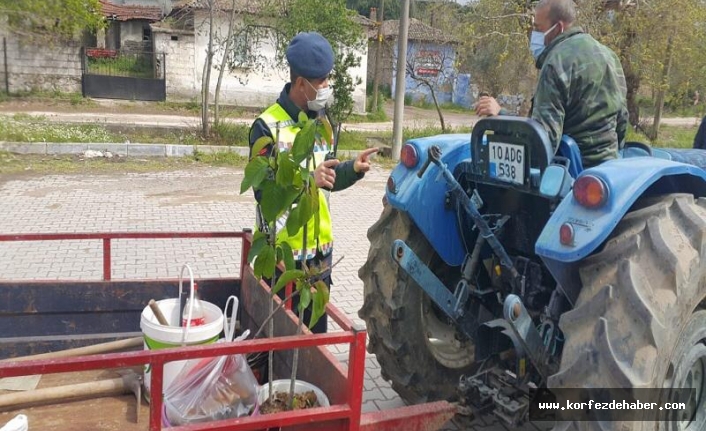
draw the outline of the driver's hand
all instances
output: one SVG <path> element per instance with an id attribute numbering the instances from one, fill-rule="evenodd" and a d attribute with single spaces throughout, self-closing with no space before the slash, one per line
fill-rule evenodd
<path id="1" fill-rule="evenodd" d="M 338 159 L 329 159 L 318 165 L 314 172 L 314 177 L 317 187 L 322 188 L 329 189 L 333 189 L 335 181 L 336 176 L 335 167 L 340 163 Z"/>
<path id="2" fill-rule="evenodd" d="M 501 108 L 495 98 L 488 96 L 482 96 L 476 104 L 475 109 L 476 115 L 481 116 L 497 116 L 500 112 Z"/>

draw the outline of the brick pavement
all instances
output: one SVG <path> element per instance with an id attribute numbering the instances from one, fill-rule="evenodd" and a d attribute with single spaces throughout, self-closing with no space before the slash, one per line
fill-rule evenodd
<path id="1" fill-rule="evenodd" d="M 253 226 L 254 202 L 249 193 L 241 196 L 238 192 L 243 171 L 230 168 L 195 168 L 187 170 L 146 173 L 36 176 L 0 182 L 0 200 L 4 204 L 0 216 L 0 230 L 4 233 L 36 233 L 120 231 L 231 231 Z M 331 195 L 336 257 L 344 257 L 334 271 L 331 301 L 356 321 L 362 323 L 357 314 L 363 299 L 363 285 L 356 273 L 366 260 L 369 245 L 365 233 L 380 215 L 387 172 L 377 168 L 355 186 Z M 239 270 L 240 248 L 236 240 L 223 239 L 210 241 L 182 239 L 178 240 L 119 240 L 113 244 L 113 278 L 177 278 L 181 264 L 189 262 L 197 277 L 213 277 L 230 275 Z M 0 275 L 6 279 L 99 279 L 101 275 L 101 244 L 97 241 L 64 241 L 40 243 L 0 243 Z M 377 360 L 369 354 L 364 385 L 364 412 L 388 409 L 405 405 L 399 397 L 382 378 Z M 333 353 L 343 361 L 347 360 L 346 346 L 331 346 Z M 505 428 L 491 424 L 472 428 L 490 431 Z M 446 429 L 458 429 L 450 425 Z"/>

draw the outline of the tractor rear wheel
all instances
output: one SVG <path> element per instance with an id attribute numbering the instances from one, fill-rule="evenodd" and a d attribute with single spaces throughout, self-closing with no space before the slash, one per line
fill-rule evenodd
<path id="1" fill-rule="evenodd" d="M 679 194 L 647 199 L 639 202 L 639 208 L 626 215 L 602 250 L 583 261 L 580 272 L 583 287 L 575 307 L 561 317 L 559 325 L 566 338 L 559 372 L 548 379 L 548 387 L 556 388 L 694 388 L 686 405 L 687 409 L 679 412 L 676 421 L 610 422 L 565 422 L 555 425 L 558 430 L 680 431 L 701 431 L 706 429 L 706 261 L 706 198 L 694 202 L 693 196 Z"/>
<path id="2" fill-rule="evenodd" d="M 406 402 L 414 404 L 434 400 L 454 398 L 460 375 L 471 373 L 474 360 L 474 345 L 466 341 L 460 341 L 453 326 L 431 302 L 420 286 L 407 276 L 392 259 L 391 250 L 393 242 L 397 239 L 403 240 L 436 275 L 448 285 L 454 286 L 453 274 L 460 274 L 460 269 L 447 267 L 434 251 L 429 243 L 407 215 L 388 205 L 383 211 L 381 218 L 368 230 L 368 238 L 371 243 L 367 261 L 358 273 L 364 284 L 364 304 L 358 315 L 366 321 L 369 338 L 368 350 L 376 355 L 381 367 L 381 375 L 392 383 L 392 387 Z"/>

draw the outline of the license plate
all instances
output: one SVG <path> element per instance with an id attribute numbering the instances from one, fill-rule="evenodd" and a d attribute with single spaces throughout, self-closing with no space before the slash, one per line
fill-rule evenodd
<path id="1" fill-rule="evenodd" d="M 520 185 L 524 184 L 524 146 L 497 142 L 489 142 L 489 176 L 495 179 Z"/>

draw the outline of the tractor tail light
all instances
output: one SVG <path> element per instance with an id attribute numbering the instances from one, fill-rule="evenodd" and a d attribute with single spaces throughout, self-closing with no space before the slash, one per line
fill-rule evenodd
<path id="1" fill-rule="evenodd" d="M 574 230 L 573 226 L 569 223 L 563 223 L 560 228 L 559 234 L 560 238 L 560 244 L 568 246 L 573 245 L 574 239 Z"/>
<path id="2" fill-rule="evenodd" d="M 418 152 L 415 146 L 408 143 L 402 147 L 400 155 L 400 159 L 403 165 L 408 168 L 412 168 L 416 167 L 419 162 Z"/>
<path id="3" fill-rule="evenodd" d="M 387 183 L 387 189 L 390 193 L 395 194 L 397 193 L 397 187 L 394 179 L 391 174 L 388 178 Z"/>
<path id="4" fill-rule="evenodd" d="M 573 196 L 584 208 L 594 209 L 602 207 L 608 201 L 609 191 L 604 181 L 597 177 L 592 175 L 583 175 L 576 180 L 573 187 Z"/>

